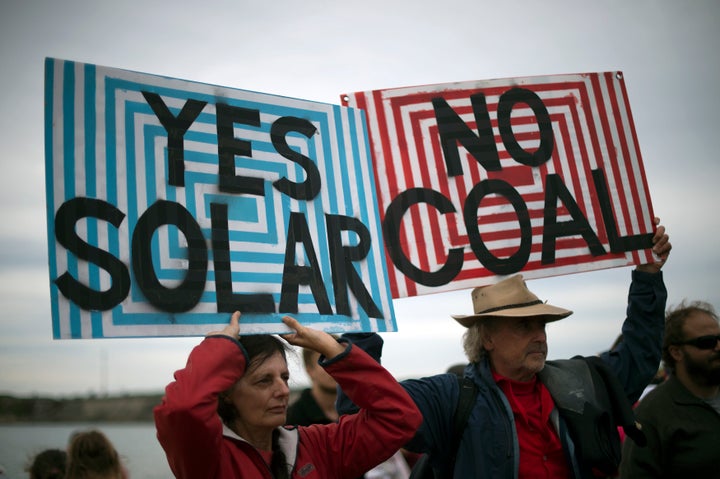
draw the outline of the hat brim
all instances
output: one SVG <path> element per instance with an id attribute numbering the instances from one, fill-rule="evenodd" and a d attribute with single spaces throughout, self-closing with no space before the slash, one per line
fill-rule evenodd
<path id="1" fill-rule="evenodd" d="M 546 322 L 553 322 L 567 317 L 573 313 L 573 311 L 544 303 L 524 307 L 512 308 L 480 314 L 466 315 L 451 315 L 452 318 L 465 327 L 469 327 L 478 320 L 493 318 L 542 318 Z"/>

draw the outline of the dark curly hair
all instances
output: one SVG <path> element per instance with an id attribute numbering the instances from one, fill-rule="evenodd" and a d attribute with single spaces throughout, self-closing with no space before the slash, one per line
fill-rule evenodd
<path id="1" fill-rule="evenodd" d="M 698 313 L 710 315 L 716 321 L 718 321 L 718 316 L 712 305 L 703 301 L 692 301 L 690 302 L 682 301 L 679 305 L 668 310 L 666 314 L 665 331 L 662 354 L 662 359 L 666 370 L 673 372 L 677 363 L 670 353 L 669 349 L 671 345 L 675 345 L 687 339 L 684 337 L 683 330 L 684 325 L 688 317 Z"/>

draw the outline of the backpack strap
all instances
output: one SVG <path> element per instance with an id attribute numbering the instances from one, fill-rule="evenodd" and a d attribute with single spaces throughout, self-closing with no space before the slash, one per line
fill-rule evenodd
<path id="1" fill-rule="evenodd" d="M 452 477 L 454 470 L 458 448 L 470 414 L 474 406 L 478 391 L 476 385 L 472 379 L 467 377 L 462 378 L 458 377 L 459 389 L 459 397 L 453 418 L 453 436 L 451 446 L 451 454 L 449 464 L 449 477 Z"/>
<path id="2" fill-rule="evenodd" d="M 445 471 L 447 474 L 440 476 L 445 479 L 453 476 L 457 452 L 467 421 L 472 410 L 476 399 L 478 390 L 474 382 L 469 378 L 462 378 L 458 376 L 459 394 L 453 417 L 451 447 L 448 461 Z M 418 460 L 411 471 L 410 479 L 431 479 L 437 477 L 430 464 L 428 454 L 424 453 Z"/>

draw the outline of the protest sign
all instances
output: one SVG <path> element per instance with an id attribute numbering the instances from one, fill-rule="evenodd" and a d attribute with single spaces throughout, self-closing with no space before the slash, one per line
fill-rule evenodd
<path id="1" fill-rule="evenodd" d="M 343 104 L 366 110 L 393 298 L 473 287 L 496 282 L 500 277 L 521 271 L 526 279 L 650 262 L 653 212 L 622 72 L 595 73 L 516 78 L 407 87 L 343 94 Z"/>
<path id="2" fill-rule="evenodd" d="M 325 331 L 390 331 L 396 328 L 388 284 L 364 114 L 356 109 L 50 58 L 45 61 L 46 182 L 53 331 L 54 338 L 128 337 L 197 335 L 226 326 L 232 311 L 242 310 L 241 334 L 287 332 L 280 319 L 286 313 Z"/>

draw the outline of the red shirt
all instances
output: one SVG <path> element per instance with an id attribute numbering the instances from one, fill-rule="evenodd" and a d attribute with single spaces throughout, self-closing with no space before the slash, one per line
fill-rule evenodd
<path id="1" fill-rule="evenodd" d="M 529 382 L 521 382 L 508 379 L 493 372 L 494 379 L 506 396 L 513 411 L 520 452 L 519 469 L 519 478 L 540 478 L 555 479 L 570 478 L 569 467 L 559 438 L 555 429 L 550 421 L 550 414 L 554 407 L 554 403 L 550 394 L 546 387 L 535 378 Z"/>

